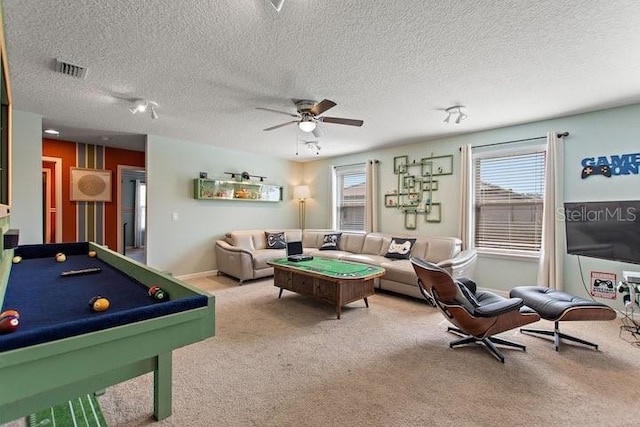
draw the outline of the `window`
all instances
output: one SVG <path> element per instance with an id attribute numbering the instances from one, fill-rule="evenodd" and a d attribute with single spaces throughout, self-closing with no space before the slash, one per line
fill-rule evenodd
<path id="1" fill-rule="evenodd" d="M 362 163 L 357 165 L 339 166 L 334 167 L 333 186 L 334 201 L 333 205 L 333 227 L 338 230 L 359 231 L 365 231 L 366 187 L 366 164 Z"/>
<path id="2" fill-rule="evenodd" d="M 474 155 L 474 232 L 476 248 L 508 252 L 539 253 L 541 247 L 543 206 L 545 177 L 545 156 L 544 145 L 525 151 L 496 151 Z"/>

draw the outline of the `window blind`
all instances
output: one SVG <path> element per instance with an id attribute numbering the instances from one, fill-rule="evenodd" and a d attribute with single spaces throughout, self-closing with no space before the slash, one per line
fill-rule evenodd
<path id="1" fill-rule="evenodd" d="M 336 202 L 335 206 L 336 212 L 337 225 L 339 230 L 359 231 L 363 231 L 365 227 L 366 187 L 366 177 L 365 164 L 360 167 L 347 167 L 343 168 L 339 167 L 335 167 L 336 181 Z"/>
<path id="2" fill-rule="evenodd" d="M 486 248 L 538 252 L 541 246 L 542 223 L 545 177 L 545 152 L 541 147 L 541 151 L 524 154 L 513 154 L 503 153 L 475 158 L 474 194 L 475 198 L 475 245 L 479 248 Z"/>

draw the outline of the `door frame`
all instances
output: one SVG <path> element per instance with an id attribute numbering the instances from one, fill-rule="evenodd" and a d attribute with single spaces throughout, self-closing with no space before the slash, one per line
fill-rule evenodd
<path id="1" fill-rule="evenodd" d="M 42 162 L 50 162 L 55 164 L 54 184 L 55 192 L 55 203 L 56 207 L 55 212 L 55 243 L 59 243 L 62 242 L 62 158 L 45 156 L 42 156 Z M 42 195 L 49 198 L 50 194 Z M 42 225 L 46 227 L 46 223 Z"/>
<path id="2" fill-rule="evenodd" d="M 122 240 L 122 232 L 121 234 L 122 226 L 122 183 L 123 175 L 124 171 L 130 170 L 137 171 L 141 171 L 145 173 L 145 183 L 146 181 L 146 167 L 123 165 L 117 165 L 117 195 L 118 193 L 117 202 L 117 210 L 116 214 L 117 218 L 117 249 L 116 249 L 118 253 L 123 253 L 123 247 L 124 243 Z M 146 248 L 147 233 L 145 233 L 145 238 L 144 247 Z"/>

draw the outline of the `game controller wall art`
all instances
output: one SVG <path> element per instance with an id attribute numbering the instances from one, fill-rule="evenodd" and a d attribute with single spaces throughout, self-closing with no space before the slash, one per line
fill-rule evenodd
<path id="1" fill-rule="evenodd" d="M 581 164 L 583 168 L 581 174 L 581 178 L 585 179 L 593 175 L 600 175 L 609 178 L 613 176 L 626 175 L 638 175 L 640 168 L 640 153 L 632 153 L 628 154 L 624 154 L 607 156 L 589 157 L 582 159 Z"/>

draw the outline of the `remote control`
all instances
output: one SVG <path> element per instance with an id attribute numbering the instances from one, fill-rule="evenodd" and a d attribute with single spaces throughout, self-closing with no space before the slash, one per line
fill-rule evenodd
<path id="1" fill-rule="evenodd" d="M 99 267 L 91 267 L 93 268 L 88 268 L 76 270 L 71 270 L 63 272 L 59 275 L 62 277 L 69 277 L 76 276 L 80 275 L 93 274 L 101 272 L 101 268 Z"/>

